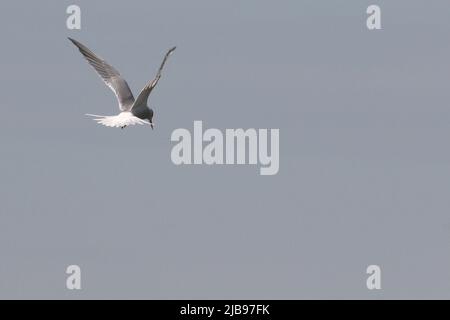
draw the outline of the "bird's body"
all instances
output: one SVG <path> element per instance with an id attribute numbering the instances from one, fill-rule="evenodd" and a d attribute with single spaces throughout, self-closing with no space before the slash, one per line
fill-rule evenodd
<path id="1" fill-rule="evenodd" d="M 89 64 L 93 67 L 105 83 L 115 94 L 119 103 L 119 107 L 121 111 L 118 115 L 106 116 L 87 114 L 89 116 L 93 116 L 95 121 L 100 124 L 110 127 L 117 127 L 124 128 L 131 125 L 141 124 L 139 125 L 150 124 L 153 130 L 153 110 L 148 107 L 147 103 L 149 95 L 160 79 L 162 70 L 168 57 L 175 49 L 175 46 L 167 52 L 155 78 L 144 87 L 137 98 L 135 99 L 125 79 L 121 76 L 117 70 L 76 40 L 68 38 L 80 51 L 87 60 Z"/>

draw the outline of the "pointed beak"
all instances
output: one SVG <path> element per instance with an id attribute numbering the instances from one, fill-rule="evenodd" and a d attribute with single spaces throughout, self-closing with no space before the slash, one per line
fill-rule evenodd
<path id="1" fill-rule="evenodd" d="M 153 131 L 154 127 L 153 123 L 150 123 L 150 125 Z"/>

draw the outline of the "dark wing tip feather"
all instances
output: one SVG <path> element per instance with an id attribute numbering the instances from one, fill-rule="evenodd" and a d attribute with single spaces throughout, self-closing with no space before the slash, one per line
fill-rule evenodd
<path id="1" fill-rule="evenodd" d="M 82 46 L 81 43 L 80 43 L 76 40 L 70 37 L 67 38 L 73 43 L 73 44 L 79 48 Z"/>

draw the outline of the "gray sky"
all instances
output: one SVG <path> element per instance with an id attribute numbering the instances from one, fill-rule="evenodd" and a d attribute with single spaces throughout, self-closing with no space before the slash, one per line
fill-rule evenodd
<path id="1" fill-rule="evenodd" d="M 0 298 L 192 298 L 270 298 L 450 298 L 450 151 L 447 140 L 450 135 L 450 62 L 450 3 L 446 1 L 255 1 L 75 1 L 82 9 L 82 31 L 66 30 L 66 8 L 73 1 L 1 1 L 0 6 L 2 124 L 0 128 Z M 211 128 L 280 128 L 280 172 L 274 176 L 260 176 L 257 166 L 174 166 L 170 159 L 170 133 L 177 128 L 192 128 L 194 119 Z M 99 79 L 66 37 L 76 38 L 115 66 L 128 81 L 135 95 L 153 77 L 167 48 L 178 45 L 149 101 L 155 112 L 156 130 L 138 126 L 121 130 L 101 127 L 83 114 L 114 114 L 119 110 L 113 93 Z M 74 263 L 82 268 L 82 291 L 70 291 L 65 288 L 65 268 Z M 382 8 L 382 30 L 370 32 L 366 27 L 366 7 L 375 2 Z M 382 291 L 367 291 L 365 269 L 370 264 L 382 266 Z"/>

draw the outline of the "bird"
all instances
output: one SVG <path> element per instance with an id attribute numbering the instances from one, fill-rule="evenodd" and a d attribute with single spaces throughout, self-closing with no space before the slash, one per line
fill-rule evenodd
<path id="1" fill-rule="evenodd" d="M 94 69 L 107 86 L 114 92 L 119 104 L 120 114 L 109 116 L 90 114 L 85 115 L 92 116 L 96 122 L 108 127 L 119 127 L 123 129 L 128 126 L 133 125 L 144 125 L 149 124 L 153 130 L 154 127 L 153 117 L 154 111 L 147 105 L 149 95 L 157 84 L 161 77 L 162 71 L 168 58 L 176 48 L 175 46 L 168 50 L 154 79 L 147 83 L 135 100 L 129 85 L 116 69 L 103 59 L 95 54 L 88 48 L 75 39 L 67 37 L 79 50 L 88 62 Z"/>

